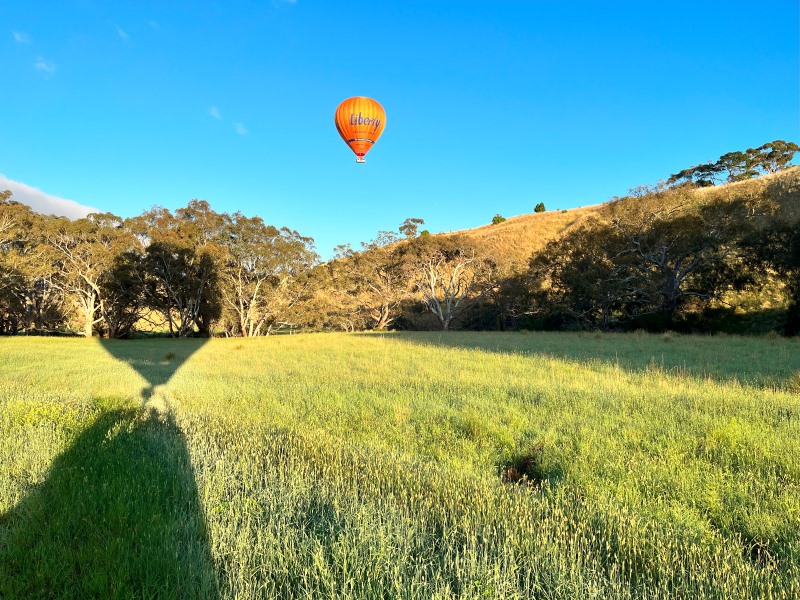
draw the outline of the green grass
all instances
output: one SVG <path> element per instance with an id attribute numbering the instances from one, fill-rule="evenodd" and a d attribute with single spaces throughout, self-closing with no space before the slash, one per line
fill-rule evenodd
<path id="1" fill-rule="evenodd" d="M 377 335 L 318 334 L 254 339 L 100 341 L 68 339 L 0 339 L 0 597 L 405 598 L 551 598 L 800 597 L 800 341 L 774 338 L 518 333 L 512 334 L 421 333 Z"/>

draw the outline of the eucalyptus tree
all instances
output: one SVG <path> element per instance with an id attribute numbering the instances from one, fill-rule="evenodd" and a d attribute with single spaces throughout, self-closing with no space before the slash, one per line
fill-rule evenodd
<path id="1" fill-rule="evenodd" d="M 416 254 L 415 269 L 415 291 L 420 294 L 426 307 L 438 320 L 443 330 L 449 330 L 454 320 L 497 287 L 497 283 L 494 278 L 494 263 L 489 257 L 483 256 L 471 242 L 461 236 L 424 236 L 415 239 L 410 249 Z"/>
<path id="2" fill-rule="evenodd" d="M 612 203 L 610 210 L 610 224 L 626 247 L 625 261 L 631 261 L 637 275 L 631 284 L 636 286 L 636 295 L 647 297 L 652 311 L 658 311 L 670 318 L 690 299 L 704 303 L 721 296 L 724 292 L 740 288 L 750 281 L 743 258 L 741 242 L 754 225 L 754 221 L 770 211 L 770 207 L 758 198 L 717 199 L 707 203 L 698 203 L 688 190 L 676 189 L 635 199 L 625 199 Z"/>
<path id="3" fill-rule="evenodd" d="M 12 333 L 24 329 L 49 330 L 65 327 L 68 321 L 68 315 L 60 291 L 54 284 L 56 274 L 49 260 L 46 239 L 49 226 L 57 218 L 34 213 L 28 206 L 12 200 L 10 192 L 3 192 L 0 196 L 0 285 L 0 297 L 3 331 Z"/>
<path id="4" fill-rule="evenodd" d="M 417 237 L 418 233 L 418 228 L 423 225 L 424 225 L 425 221 L 419 218 L 407 218 L 400 226 L 398 230 L 402 234 L 407 238 L 413 238 Z"/>
<path id="5" fill-rule="evenodd" d="M 213 321 L 219 317 L 221 312 L 218 284 L 218 263 L 223 252 L 218 242 L 226 223 L 225 215 L 216 214 L 205 201 L 192 200 L 186 208 L 176 210 L 174 215 L 164 207 L 155 207 L 139 216 L 126 221 L 125 227 L 139 239 L 144 254 L 142 264 L 144 290 L 147 306 L 161 315 L 172 336 L 185 337 L 197 332 L 202 336 L 210 336 Z"/>
<path id="6" fill-rule="evenodd" d="M 774 141 L 766 143 L 754 150 L 750 149 L 747 152 L 755 155 L 758 165 L 767 173 L 775 173 L 780 171 L 789 167 L 795 153 L 800 152 L 800 146 L 793 142 L 789 142 L 782 140 L 774 140 Z"/>
<path id="7" fill-rule="evenodd" d="M 130 335 L 139 321 L 145 317 L 147 310 L 145 292 L 144 256 L 136 249 L 128 249 L 115 256 L 112 264 L 104 271 L 99 283 L 102 301 L 100 310 L 106 335 L 110 338 L 123 338 Z"/>
<path id="8" fill-rule="evenodd" d="M 608 329 L 623 319 L 624 315 L 640 308 L 646 301 L 645 292 L 641 287 L 636 265 L 632 264 L 630 250 L 621 235 L 608 224 L 592 223 L 573 230 L 561 237 L 550 241 L 543 249 L 532 256 L 526 278 L 530 302 L 528 314 L 548 318 L 552 321 L 573 321 L 584 327 Z"/>
<path id="9" fill-rule="evenodd" d="M 777 275 L 784 284 L 788 301 L 787 320 L 785 326 L 785 333 L 792 336 L 800 334 L 800 221 L 785 220 L 779 216 L 764 231 L 755 231 L 748 240 L 748 246 L 751 250 L 757 268 L 766 270 Z"/>
<path id="10" fill-rule="evenodd" d="M 85 337 L 92 337 L 96 326 L 111 314 L 104 306 L 106 273 L 111 269 L 118 255 L 129 250 L 135 241 L 123 228 L 123 219 L 110 213 L 96 213 L 79 220 L 58 219 L 51 222 L 46 240 L 51 249 L 50 260 L 56 275 L 53 282 L 73 304 L 78 312 Z"/>
<path id="11" fill-rule="evenodd" d="M 238 212 L 226 220 L 219 243 L 223 252 L 220 269 L 220 289 L 226 311 L 233 315 L 231 332 L 247 337 L 265 334 L 290 323 L 288 311 L 301 295 L 302 289 L 298 276 L 313 266 L 317 259 L 313 244 L 313 240 L 285 227 L 280 229 L 266 224 L 258 217 L 248 218 Z"/>
<path id="12" fill-rule="evenodd" d="M 337 248 L 336 260 L 330 266 L 338 287 L 344 290 L 351 300 L 348 312 L 360 315 L 363 322 L 363 328 L 378 330 L 384 329 L 391 325 L 399 315 L 399 308 L 402 302 L 411 295 L 414 276 L 414 263 L 410 254 L 408 241 L 401 241 L 395 232 L 380 230 L 373 240 L 361 243 L 361 250 L 357 252 L 346 246 Z M 413 239 L 407 231 L 407 240 Z"/>

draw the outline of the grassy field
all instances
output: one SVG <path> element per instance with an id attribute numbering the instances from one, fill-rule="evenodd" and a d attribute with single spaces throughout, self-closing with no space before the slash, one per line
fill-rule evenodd
<path id="1" fill-rule="evenodd" d="M 800 598 L 800 339 L 662 335 L 420 333 L 376 335 L 314 334 L 253 339 L 111 341 L 31 338 L 0 339 L 0 598 L 374 598 Z"/>

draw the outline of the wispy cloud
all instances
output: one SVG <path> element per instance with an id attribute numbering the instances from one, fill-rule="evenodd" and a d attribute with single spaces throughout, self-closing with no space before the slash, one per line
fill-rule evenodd
<path id="1" fill-rule="evenodd" d="M 233 122 L 233 126 L 236 133 L 242 136 L 249 135 L 250 132 L 244 124 L 240 122 Z M 208 114 L 215 119 L 222 121 L 225 120 L 217 106 L 213 105 L 209 110 Z"/>
<path id="2" fill-rule="evenodd" d="M 111 24 L 115 29 L 118 35 L 123 41 L 128 41 L 129 37 L 128 33 L 123 30 L 119 25 L 113 22 L 111 22 Z"/>
<path id="3" fill-rule="evenodd" d="M 18 31 L 12 31 L 14 39 L 17 43 L 22 43 L 26 44 L 31 42 L 30 41 L 29 37 L 26 33 Z"/>
<path id="4" fill-rule="evenodd" d="M 23 183 L 12 180 L 0 174 L 0 190 L 10 190 L 12 194 L 12 200 L 18 201 L 31 207 L 34 211 L 44 214 L 51 214 L 75 219 L 84 217 L 90 213 L 100 211 L 93 207 L 82 205 L 74 201 L 45 193 L 38 189 Z"/>
<path id="5" fill-rule="evenodd" d="M 38 57 L 33 66 L 37 70 L 44 73 L 49 74 L 53 74 L 56 72 L 57 66 L 54 62 L 47 60 L 42 57 Z"/>

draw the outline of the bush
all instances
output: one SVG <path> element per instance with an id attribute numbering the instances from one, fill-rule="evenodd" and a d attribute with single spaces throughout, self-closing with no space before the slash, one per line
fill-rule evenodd
<path id="1" fill-rule="evenodd" d="M 534 209 L 534 212 L 537 213 L 545 212 L 546 210 L 545 206 L 543 202 L 537 203 Z"/>
<path id="2" fill-rule="evenodd" d="M 497 214 L 493 217 L 492 221 L 492 225 L 495 225 L 503 222 L 507 220 L 505 218 L 499 214 Z"/>

